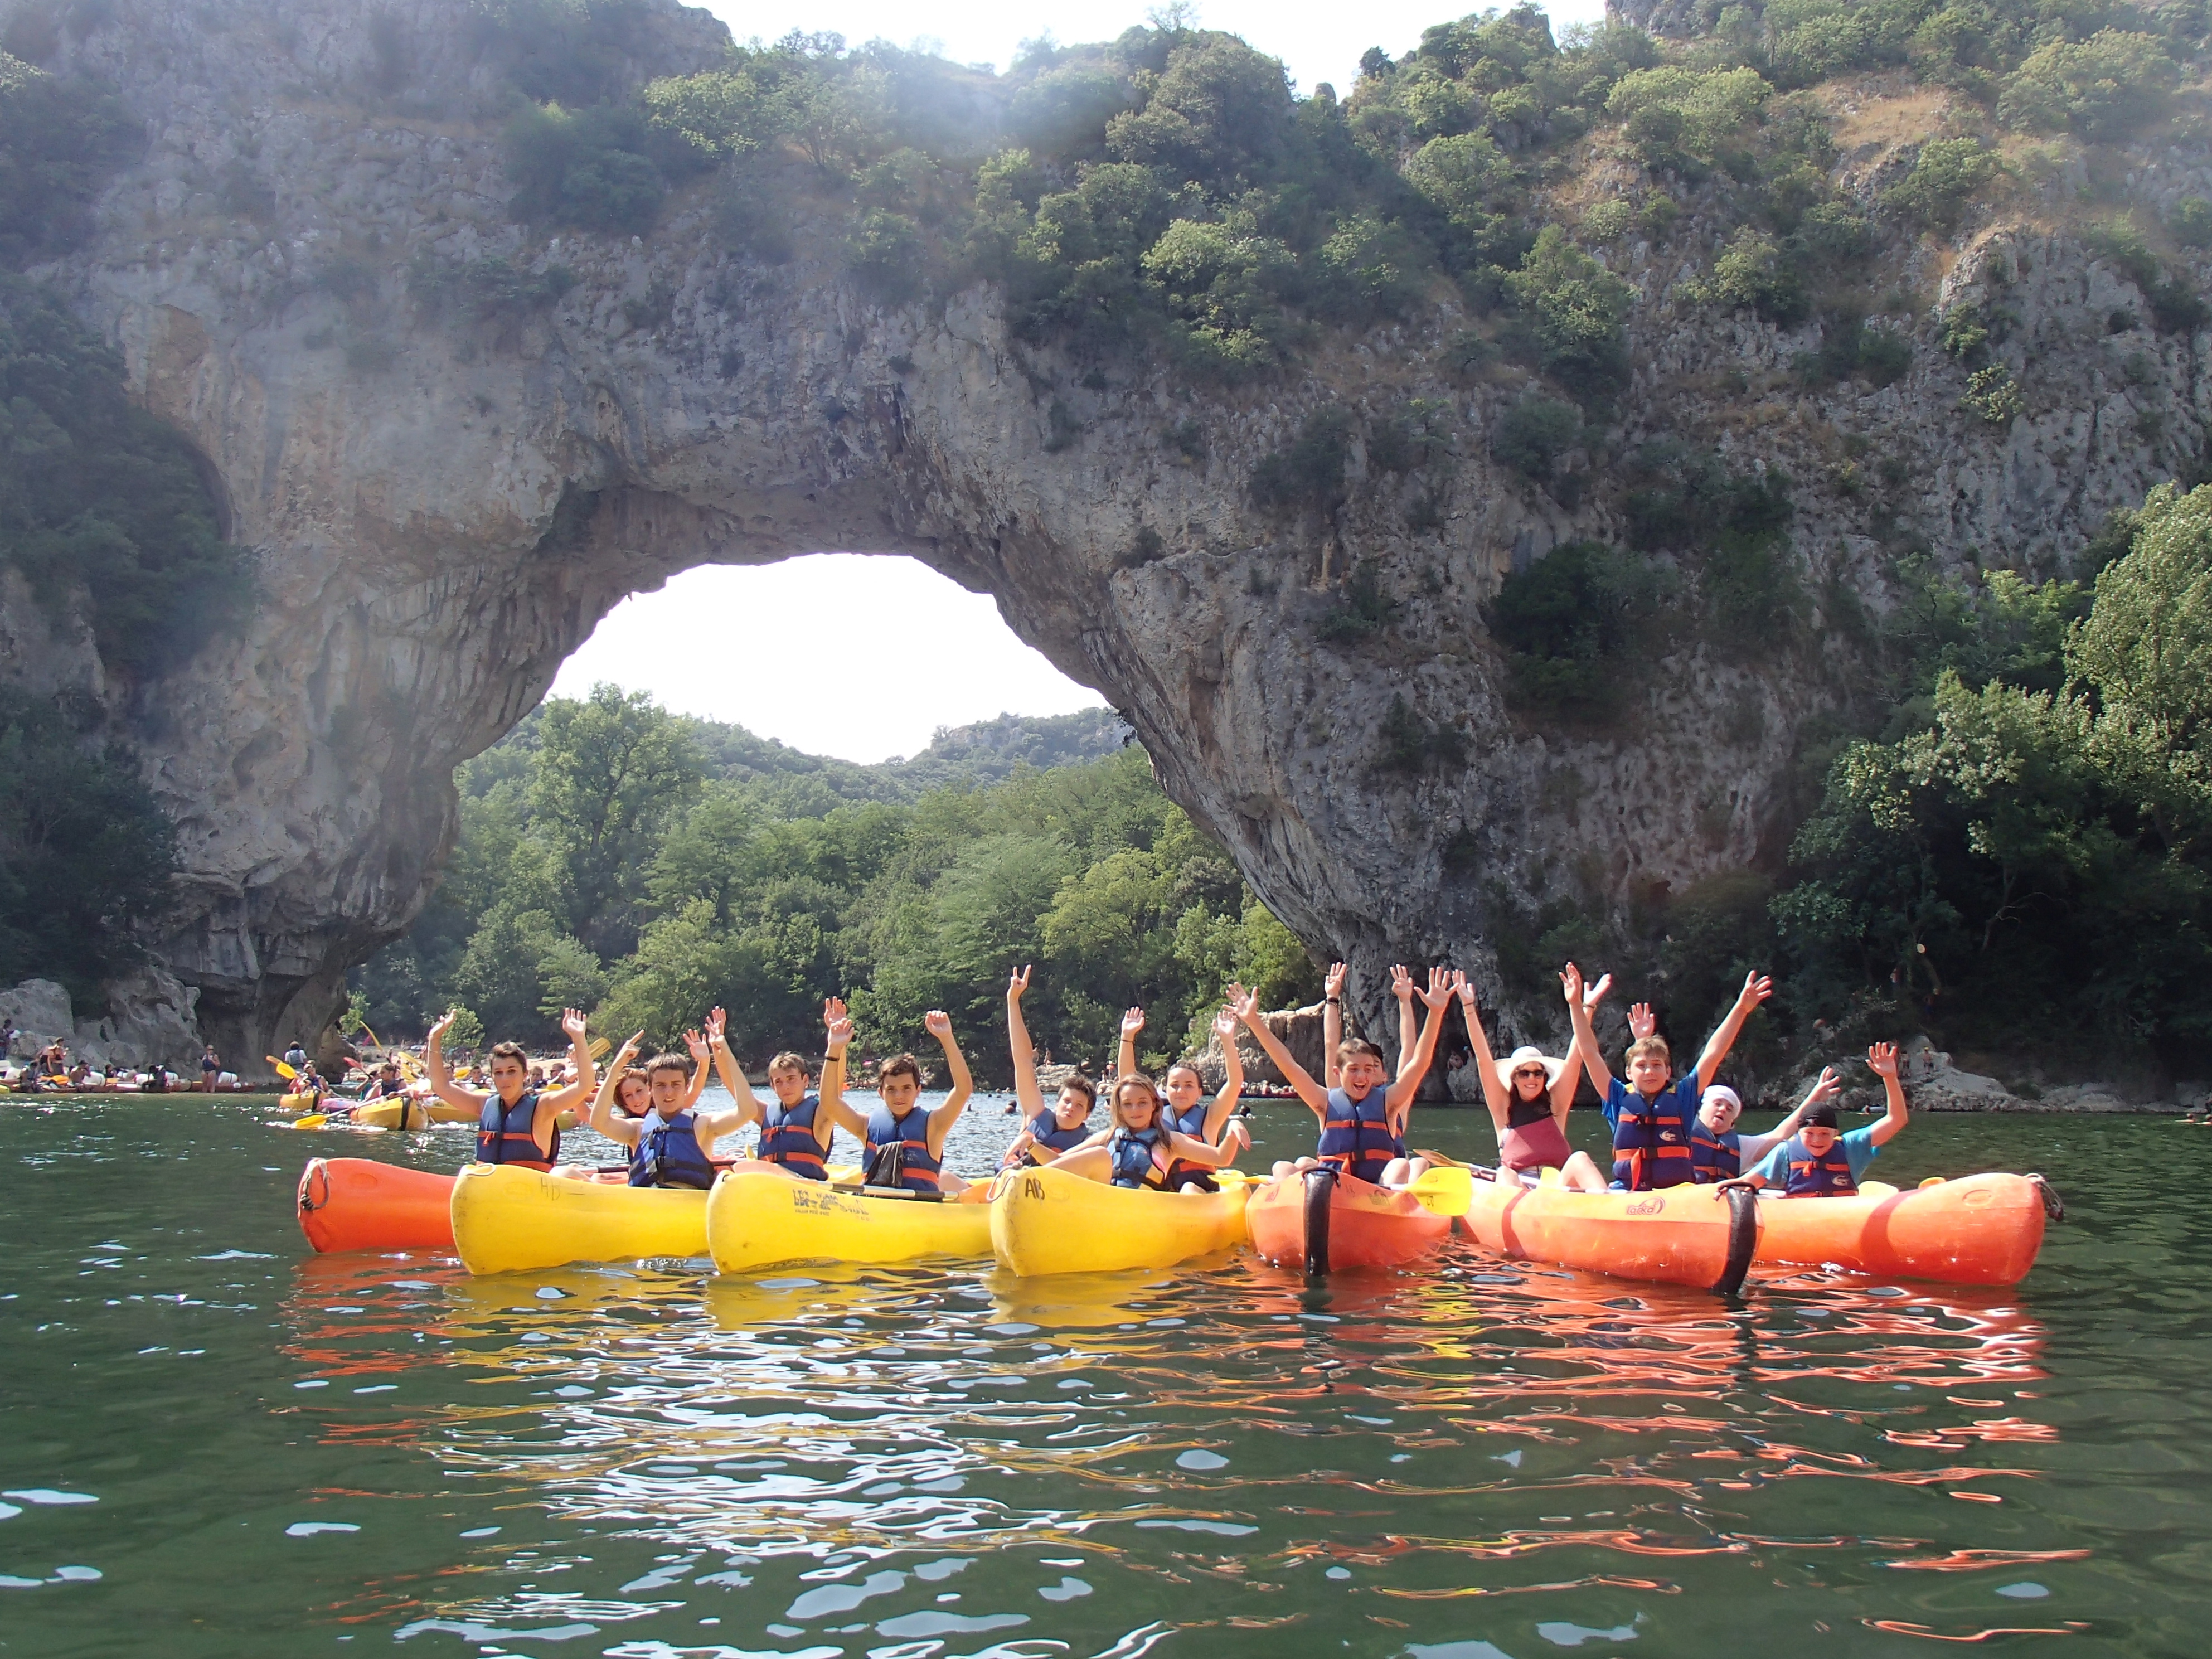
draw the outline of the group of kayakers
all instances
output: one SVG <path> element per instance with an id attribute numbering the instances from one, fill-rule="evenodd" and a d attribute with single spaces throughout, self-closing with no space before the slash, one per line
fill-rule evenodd
<path id="1" fill-rule="evenodd" d="M 1893 1044 L 1875 1044 L 1868 1063 L 1887 1088 L 1887 1114 L 1869 1127 L 1842 1133 L 1834 1105 L 1841 1079 L 1826 1069 L 1796 1109 L 1770 1134 L 1740 1133 L 1741 1099 L 1714 1079 L 1750 1014 L 1773 993 L 1771 980 L 1753 973 L 1692 1069 L 1677 1078 L 1648 1004 L 1631 1007 L 1624 1081 L 1609 1068 L 1593 1029 L 1611 976 L 1587 983 L 1571 962 L 1560 978 L 1575 1042 L 1565 1060 L 1525 1047 L 1495 1060 L 1479 1015 L 1474 986 L 1458 969 L 1431 969 L 1424 986 L 1403 966 L 1392 969 L 1391 989 L 1400 1006 L 1400 1061 L 1395 1077 L 1376 1043 L 1343 1035 L 1344 964 L 1329 969 L 1323 1013 L 1323 1076 L 1316 1080 L 1270 1028 L 1252 993 L 1234 985 L 1212 1024 L 1225 1076 L 1211 1097 L 1197 1068 L 1179 1062 L 1156 1082 L 1135 1060 L 1144 1011 L 1127 1012 L 1103 1129 L 1090 1127 L 1102 1089 L 1080 1073 L 1066 1076 L 1047 1105 L 1021 1005 L 1032 970 L 1016 969 L 1005 993 L 1020 1127 L 1000 1169 L 1050 1164 L 1092 1180 L 1165 1192 L 1218 1190 L 1213 1174 L 1252 1145 L 1238 1103 L 1245 1083 L 1237 1036 L 1244 1029 L 1318 1120 L 1314 1154 L 1273 1164 L 1275 1176 L 1316 1167 L 1386 1188 L 1411 1186 L 1431 1165 L 1406 1146 L 1409 1115 L 1455 1002 L 1462 1012 L 1499 1143 L 1499 1172 L 1534 1182 L 1547 1169 L 1572 1189 L 1645 1191 L 1693 1182 L 1776 1188 L 1792 1197 L 1854 1194 L 1869 1162 L 1905 1125 L 1908 1114 Z M 571 1057 L 556 1080 L 548 1079 L 513 1042 L 489 1049 L 488 1088 L 455 1079 L 442 1053 L 453 1014 L 432 1026 L 424 1051 L 428 1120 L 474 1123 L 478 1161 L 549 1170 L 559 1161 L 562 1114 L 587 1109 L 592 1128 L 629 1150 L 631 1185 L 708 1188 L 717 1175 L 717 1144 L 750 1124 L 758 1127 L 754 1158 L 799 1180 L 825 1181 L 832 1134 L 842 1127 L 863 1145 L 863 1182 L 964 1202 L 987 1199 L 992 1182 L 968 1181 L 944 1166 L 946 1139 L 973 1095 L 972 1077 L 945 1012 L 931 1010 L 923 1024 L 942 1048 L 951 1085 L 940 1103 L 923 1105 L 921 1064 L 907 1052 L 876 1063 L 873 1101 L 863 1108 L 847 1098 L 847 1056 L 854 1026 L 844 1002 L 824 1003 L 824 1050 L 817 1079 L 805 1056 L 787 1050 L 769 1061 L 767 1100 L 757 1096 L 731 1053 L 724 1011 L 714 1009 L 686 1047 L 638 1061 L 643 1032 L 625 1042 L 600 1077 L 580 1011 L 563 1012 Z M 1583 1076 L 1599 1095 L 1613 1142 L 1609 1170 L 1567 1142 L 1566 1115 Z M 734 1103 L 718 1112 L 698 1108 L 711 1069 Z"/>

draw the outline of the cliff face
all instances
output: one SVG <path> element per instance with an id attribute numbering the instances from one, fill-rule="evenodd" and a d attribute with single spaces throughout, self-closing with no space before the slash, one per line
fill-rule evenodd
<path id="1" fill-rule="evenodd" d="M 1662 661 L 1620 664 L 1636 685 L 1619 732 L 1541 733 L 1507 714 L 1500 656 L 1478 612 L 1506 573 L 1571 538 L 1620 532 L 1602 504 L 1571 511 L 1490 459 L 1488 434 L 1522 388 L 1509 376 L 1454 380 L 1443 368 L 1465 319 L 1443 293 L 1421 325 L 1328 336 L 1281 380 L 1197 402 L 1158 367 L 1093 380 L 1012 339 L 988 287 L 901 308 L 869 303 L 835 258 L 837 227 L 799 225 L 793 261 L 763 265 L 730 245 L 706 189 L 676 197 L 648 238 L 533 237 L 510 220 L 497 124 L 451 113 L 480 72 L 459 0 L 358 8 L 319 0 L 115 0 L 89 36 L 57 33 L 47 66 L 112 83 L 147 126 L 147 155 L 104 196 L 90 247 L 42 271 L 125 351 L 135 394 L 194 438 L 220 482 L 234 536 L 260 555 L 258 607 L 141 704 L 112 709 L 185 836 L 187 919 L 158 949 L 225 1052 L 255 1055 L 326 1023 L 349 967 L 407 926 L 449 846 L 456 815 L 449 775 L 538 702 L 562 659 L 621 597 L 700 562 L 757 562 L 827 548 L 908 553 L 996 599 L 1013 629 L 1126 714 L 1155 757 L 1167 790 L 1219 836 L 1285 921 L 1380 989 L 1389 961 L 1450 959 L 1487 971 L 1500 904 L 1574 891 L 1610 899 L 1769 861 L 1799 723 L 1833 701 L 1842 644 L 1824 610 L 1753 661 L 1689 641 Z M 1661 434 L 1694 431 L 1737 467 L 1770 462 L 1798 480 L 1795 545 L 1808 592 L 1888 603 L 1847 465 L 1863 439 L 1908 463 L 1885 489 L 1944 559 L 2046 570 L 2194 453 L 2207 411 L 2202 338 L 2109 331 L 2146 297 L 2060 225 L 2039 220 L 1983 230 L 1967 246 L 1899 246 L 1890 276 L 1921 305 L 1891 319 L 1917 347 L 1904 379 L 1807 391 L 1790 367 L 1820 337 L 1674 302 L 1689 265 L 1631 239 L 1607 255 L 1638 296 L 1629 330 L 1636 376 L 1604 451 L 1564 458 L 1587 469 Z M 1251 507 L 1250 470 L 1326 402 L 1377 413 L 1418 396 L 1450 410 L 1442 459 L 1386 476 L 1353 444 L 1352 501 L 1330 524 L 1286 530 Z M 1937 345 L 1941 310 L 2001 279 L 2017 325 L 2004 345 L 2027 407 L 2003 427 L 1960 414 L 1965 374 Z M 526 273 L 561 264 L 578 280 L 550 307 L 495 322 L 433 313 L 410 287 L 410 265 L 500 256 Z M 1844 174 L 1872 191 L 1925 128 L 1873 82 L 1839 115 Z M 1330 644 L 1315 625 L 1341 601 L 1323 580 L 1362 561 L 1396 605 L 1385 631 Z M 682 73 L 708 63 L 721 33 L 704 14 L 658 7 L 637 72 Z M 1377 769 L 1378 738 L 1396 702 L 1465 745 L 1413 771 Z M 2142 157 L 2136 197 L 2212 196 L 2212 158 L 2199 147 Z M 102 693 L 97 661 L 57 649 L 24 654 L 23 671 Z M 375 94 L 396 53 L 441 113 Z M 0 643 L 40 633 L 16 586 L 0 584 Z M 1189 415 L 1205 424 L 1194 462 L 1163 434 Z M 742 653 L 750 640 L 699 635 L 670 647 Z M 1589 201 L 1609 189 L 1602 167 L 1566 187 Z M 945 642 L 913 640 L 915 672 Z"/>

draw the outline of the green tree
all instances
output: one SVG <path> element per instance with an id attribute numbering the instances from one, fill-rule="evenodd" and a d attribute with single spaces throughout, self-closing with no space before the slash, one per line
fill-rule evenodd
<path id="1" fill-rule="evenodd" d="M 684 725 L 641 693 L 627 695 L 602 684 L 583 702 L 555 701 L 546 705 L 539 733 L 541 747 L 529 792 L 532 835 L 547 848 L 556 872 L 557 890 L 568 933 L 605 954 L 623 954 L 635 936 L 635 902 L 664 828 L 695 795 L 701 781 L 701 759 Z"/>

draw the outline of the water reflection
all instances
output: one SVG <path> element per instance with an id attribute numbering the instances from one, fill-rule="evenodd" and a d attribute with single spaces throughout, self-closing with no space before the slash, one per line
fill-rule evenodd
<path id="1" fill-rule="evenodd" d="M 289 1355 L 331 1387 L 284 1401 L 331 1443 L 410 1445 L 471 1501 L 534 1511 L 526 1548 L 488 1542 L 442 1586 L 369 1586 L 352 1612 L 479 1644 L 712 1613 L 747 1642 L 894 1636 L 915 1656 L 985 1632 L 1051 1629 L 973 1652 L 1089 1652 L 1178 1629 L 1263 1632 L 1287 1623 L 1448 1635 L 1473 1605 L 1547 1596 L 1577 1615 L 1540 1638 L 1557 1646 L 1686 1631 L 1685 1570 L 1705 1593 L 1826 1588 L 1885 1635 L 1959 1635 L 1889 1586 L 2019 1571 L 2085 1558 L 2014 1500 L 2058 1434 L 2036 1406 L 2044 1333 L 2012 1292 L 1902 1289 L 1805 1275 L 1762 1285 L 1752 1304 L 1501 1264 L 1455 1246 L 1424 1277 L 1344 1278 L 1319 1291 L 1242 1256 L 1175 1273 L 1024 1281 L 972 1266 L 789 1273 L 754 1281 L 606 1267 L 479 1281 L 422 1257 L 303 1262 L 286 1307 Z M 611 1597 L 580 1544 L 550 1549 L 550 1537 L 620 1540 L 653 1554 Z M 1981 1538 L 1962 1542 L 1955 1499 L 1989 1508 Z M 605 1652 L 750 1652 L 635 1642 Z M 545 1582 L 562 1571 L 599 1588 L 568 1596 Z M 359 1390 L 402 1377 L 390 1399 Z"/>

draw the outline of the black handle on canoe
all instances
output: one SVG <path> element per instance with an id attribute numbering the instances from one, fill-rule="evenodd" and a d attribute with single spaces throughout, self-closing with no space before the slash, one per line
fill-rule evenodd
<path id="1" fill-rule="evenodd" d="M 1305 1247 L 1304 1270 L 1308 1277 L 1326 1276 L 1329 1271 L 1329 1224 L 1335 1171 L 1328 1168 L 1308 1170 L 1304 1176 L 1304 1210 Z"/>
<path id="2" fill-rule="evenodd" d="M 1722 1273 L 1711 1288 L 1722 1296 L 1733 1296 L 1738 1292 L 1753 1261 L 1758 1238 L 1758 1198 L 1755 1191 L 1748 1187 L 1731 1187 L 1724 1193 L 1730 1211 L 1728 1255 Z"/>
<path id="3" fill-rule="evenodd" d="M 2063 1222 L 2065 1218 L 2065 1209 L 2063 1200 L 2053 1187 L 2040 1174 L 2032 1173 L 2025 1177 L 2035 1185 L 2045 1215 L 2052 1222 Z"/>

